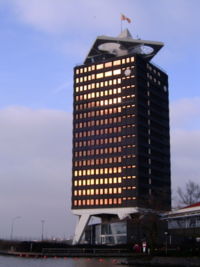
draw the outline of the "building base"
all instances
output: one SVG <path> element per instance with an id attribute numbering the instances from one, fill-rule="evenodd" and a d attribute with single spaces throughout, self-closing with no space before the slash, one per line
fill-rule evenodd
<path id="1" fill-rule="evenodd" d="M 79 216 L 79 218 L 78 222 L 76 226 L 75 233 L 73 240 L 73 243 L 74 245 L 79 243 L 82 237 L 86 227 L 88 224 L 91 217 L 93 216 L 101 218 L 101 219 L 106 217 L 107 216 L 116 216 L 121 220 L 131 216 L 133 214 L 134 214 L 146 211 L 145 210 L 137 207 L 124 207 L 120 208 L 110 208 L 86 209 L 76 209 L 72 210 L 72 213 L 75 215 Z"/>

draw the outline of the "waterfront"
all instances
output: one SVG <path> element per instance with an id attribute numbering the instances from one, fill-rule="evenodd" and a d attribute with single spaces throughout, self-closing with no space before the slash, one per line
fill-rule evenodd
<path id="1" fill-rule="evenodd" d="M 107 267 L 114 267 L 118 266 L 119 259 L 111 258 L 62 258 L 32 259 L 22 258 L 18 257 L 14 257 L 0 256 L 0 267 L 94 267 L 92 266 L 98 267 L 102 267 L 100 266 Z"/>

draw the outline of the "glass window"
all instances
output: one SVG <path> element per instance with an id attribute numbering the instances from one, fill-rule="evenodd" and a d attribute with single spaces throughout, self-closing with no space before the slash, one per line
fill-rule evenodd
<path id="1" fill-rule="evenodd" d="M 98 70 L 103 68 L 103 64 L 99 64 L 97 65 L 96 66 L 97 71 Z"/>
<path id="2" fill-rule="evenodd" d="M 109 71 L 105 72 L 105 77 L 109 77 L 112 76 L 112 71 Z"/>
<path id="3" fill-rule="evenodd" d="M 113 64 L 114 66 L 119 65 L 121 64 L 121 60 L 115 60 L 114 62 L 113 60 Z"/>
<path id="4" fill-rule="evenodd" d="M 106 62 L 105 65 L 105 67 L 112 67 L 112 62 Z"/>
<path id="5" fill-rule="evenodd" d="M 113 75 L 117 75 L 121 74 L 121 69 L 118 69 L 113 71 Z"/>
<path id="6" fill-rule="evenodd" d="M 96 75 L 97 80 L 98 79 L 103 78 L 103 73 L 99 73 L 97 74 Z"/>

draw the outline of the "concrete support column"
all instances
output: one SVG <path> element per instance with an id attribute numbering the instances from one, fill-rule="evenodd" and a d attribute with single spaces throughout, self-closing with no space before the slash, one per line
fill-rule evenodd
<path id="1" fill-rule="evenodd" d="M 86 227 L 90 219 L 91 215 L 89 214 L 84 214 L 79 216 L 79 220 L 76 226 L 75 233 L 73 240 L 73 245 L 78 244 L 80 241 Z"/>

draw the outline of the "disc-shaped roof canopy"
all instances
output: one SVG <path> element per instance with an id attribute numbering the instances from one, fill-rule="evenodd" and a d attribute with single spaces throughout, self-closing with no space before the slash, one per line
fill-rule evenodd
<path id="1" fill-rule="evenodd" d="M 148 61 L 150 61 L 158 52 L 164 45 L 162 42 L 151 41 L 138 39 L 133 39 L 129 31 L 126 29 L 117 37 L 101 36 L 97 37 L 84 62 L 84 64 L 86 64 L 101 61 L 105 59 L 131 54 L 139 54 Z"/>

